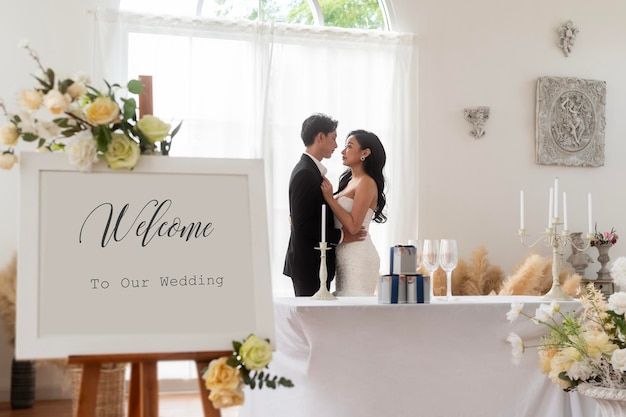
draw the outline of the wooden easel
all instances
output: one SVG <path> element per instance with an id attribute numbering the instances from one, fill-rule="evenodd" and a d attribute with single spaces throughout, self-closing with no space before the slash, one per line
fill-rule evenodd
<path id="1" fill-rule="evenodd" d="M 192 360 L 196 362 L 201 400 L 205 417 L 221 417 L 220 410 L 214 408 L 208 398 L 209 393 L 202 378 L 202 371 L 211 360 L 224 356 L 230 356 L 232 351 L 215 351 L 211 352 L 156 353 L 136 354 L 121 354 L 70 356 L 68 363 L 82 365 L 83 370 L 76 417 L 95 417 L 97 393 L 101 366 L 105 363 L 131 363 L 131 374 L 128 404 L 128 417 L 158 417 L 158 393 L 157 362 L 167 360 Z"/>

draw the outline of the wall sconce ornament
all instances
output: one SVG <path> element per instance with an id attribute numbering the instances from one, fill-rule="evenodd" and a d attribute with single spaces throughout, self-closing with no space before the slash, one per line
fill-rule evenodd
<path id="1" fill-rule="evenodd" d="M 539 77 L 537 85 L 536 121 L 536 163 L 543 165 L 585 166 L 598 167 L 604 165 L 605 131 L 606 122 L 605 115 L 606 81 L 580 79 L 571 77 Z"/>
<path id="2" fill-rule="evenodd" d="M 465 120 L 466 120 L 473 124 L 473 130 L 469 132 L 474 138 L 478 139 L 482 137 L 485 133 L 484 127 L 489 118 L 490 108 L 485 106 L 478 107 L 465 108 L 464 111 Z"/>
<path id="3" fill-rule="evenodd" d="M 566 57 L 571 53 L 577 35 L 579 31 L 577 27 L 573 25 L 573 21 L 569 20 L 558 29 L 559 37 L 558 46 L 563 52 Z"/>

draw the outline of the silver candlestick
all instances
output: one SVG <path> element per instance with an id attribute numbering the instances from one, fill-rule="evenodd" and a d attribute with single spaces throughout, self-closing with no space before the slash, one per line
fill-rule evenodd
<path id="1" fill-rule="evenodd" d="M 327 276 L 326 251 L 330 250 L 327 245 L 327 242 L 320 242 L 319 245 L 321 246 L 314 248 L 320 251 L 320 267 L 319 271 L 320 287 L 318 291 L 312 296 L 312 299 L 321 300 L 336 300 L 337 298 L 328 291 L 326 284 L 327 280 Z"/>
<path id="2" fill-rule="evenodd" d="M 594 237 L 592 233 L 588 233 L 585 239 L 586 243 L 581 247 L 577 246 L 571 237 L 569 230 L 564 230 L 559 234 L 557 230 L 559 225 L 563 224 L 557 216 L 552 221 L 552 226 L 547 228 L 544 234 L 543 234 L 531 244 L 526 244 L 524 240 L 526 236 L 525 229 L 519 229 L 519 234 L 522 245 L 528 248 L 532 248 L 543 240 L 547 246 L 551 246 L 553 255 L 552 264 L 552 286 L 549 292 L 541 298 L 545 300 L 556 300 L 561 301 L 572 300 L 572 297 L 568 295 L 562 290 L 559 279 L 561 270 L 563 255 L 563 249 L 568 243 L 578 250 L 583 251 L 590 247 L 590 243 Z"/>

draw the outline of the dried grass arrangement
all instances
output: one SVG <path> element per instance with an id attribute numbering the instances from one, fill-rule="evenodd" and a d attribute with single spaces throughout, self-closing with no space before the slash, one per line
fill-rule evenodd
<path id="1" fill-rule="evenodd" d="M 514 269 L 513 273 L 506 278 L 498 295 L 529 295 L 538 296 L 545 295 L 550 289 L 552 285 L 552 259 L 531 253 Z M 578 297 L 580 294 L 580 287 L 581 277 L 570 269 L 562 269 L 559 278 L 562 290 L 567 294 L 573 297 Z"/>

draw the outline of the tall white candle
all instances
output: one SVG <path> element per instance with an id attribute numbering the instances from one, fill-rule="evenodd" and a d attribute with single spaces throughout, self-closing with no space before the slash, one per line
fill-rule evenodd
<path id="1" fill-rule="evenodd" d="M 524 190 L 519 191 L 519 227 L 522 231 L 524 228 Z"/>
<path id="2" fill-rule="evenodd" d="M 559 202 L 558 181 L 558 177 L 556 177 L 554 183 L 554 213 L 553 217 L 558 219 L 559 215 Z"/>
<path id="3" fill-rule="evenodd" d="M 322 204 L 321 213 L 321 242 L 326 242 L 326 204 Z"/>
<path id="4" fill-rule="evenodd" d="M 567 203 L 567 199 L 566 192 L 564 192 L 562 193 L 563 205 L 563 216 L 564 230 L 569 230 L 568 227 L 568 222 Z"/>
<path id="5" fill-rule="evenodd" d="M 588 194 L 587 195 L 587 219 L 589 223 L 589 233 L 593 233 L 593 221 L 591 220 L 593 216 L 591 214 L 591 193 L 590 193 Z"/>
<path id="6" fill-rule="evenodd" d="M 552 227 L 553 216 L 554 212 L 553 208 L 554 206 L 554 191 L 552 187 L 551 187 L 549 191 L 549 209 L 548 214 L 549 212 L 548 219 L 548 228 Z"/>

